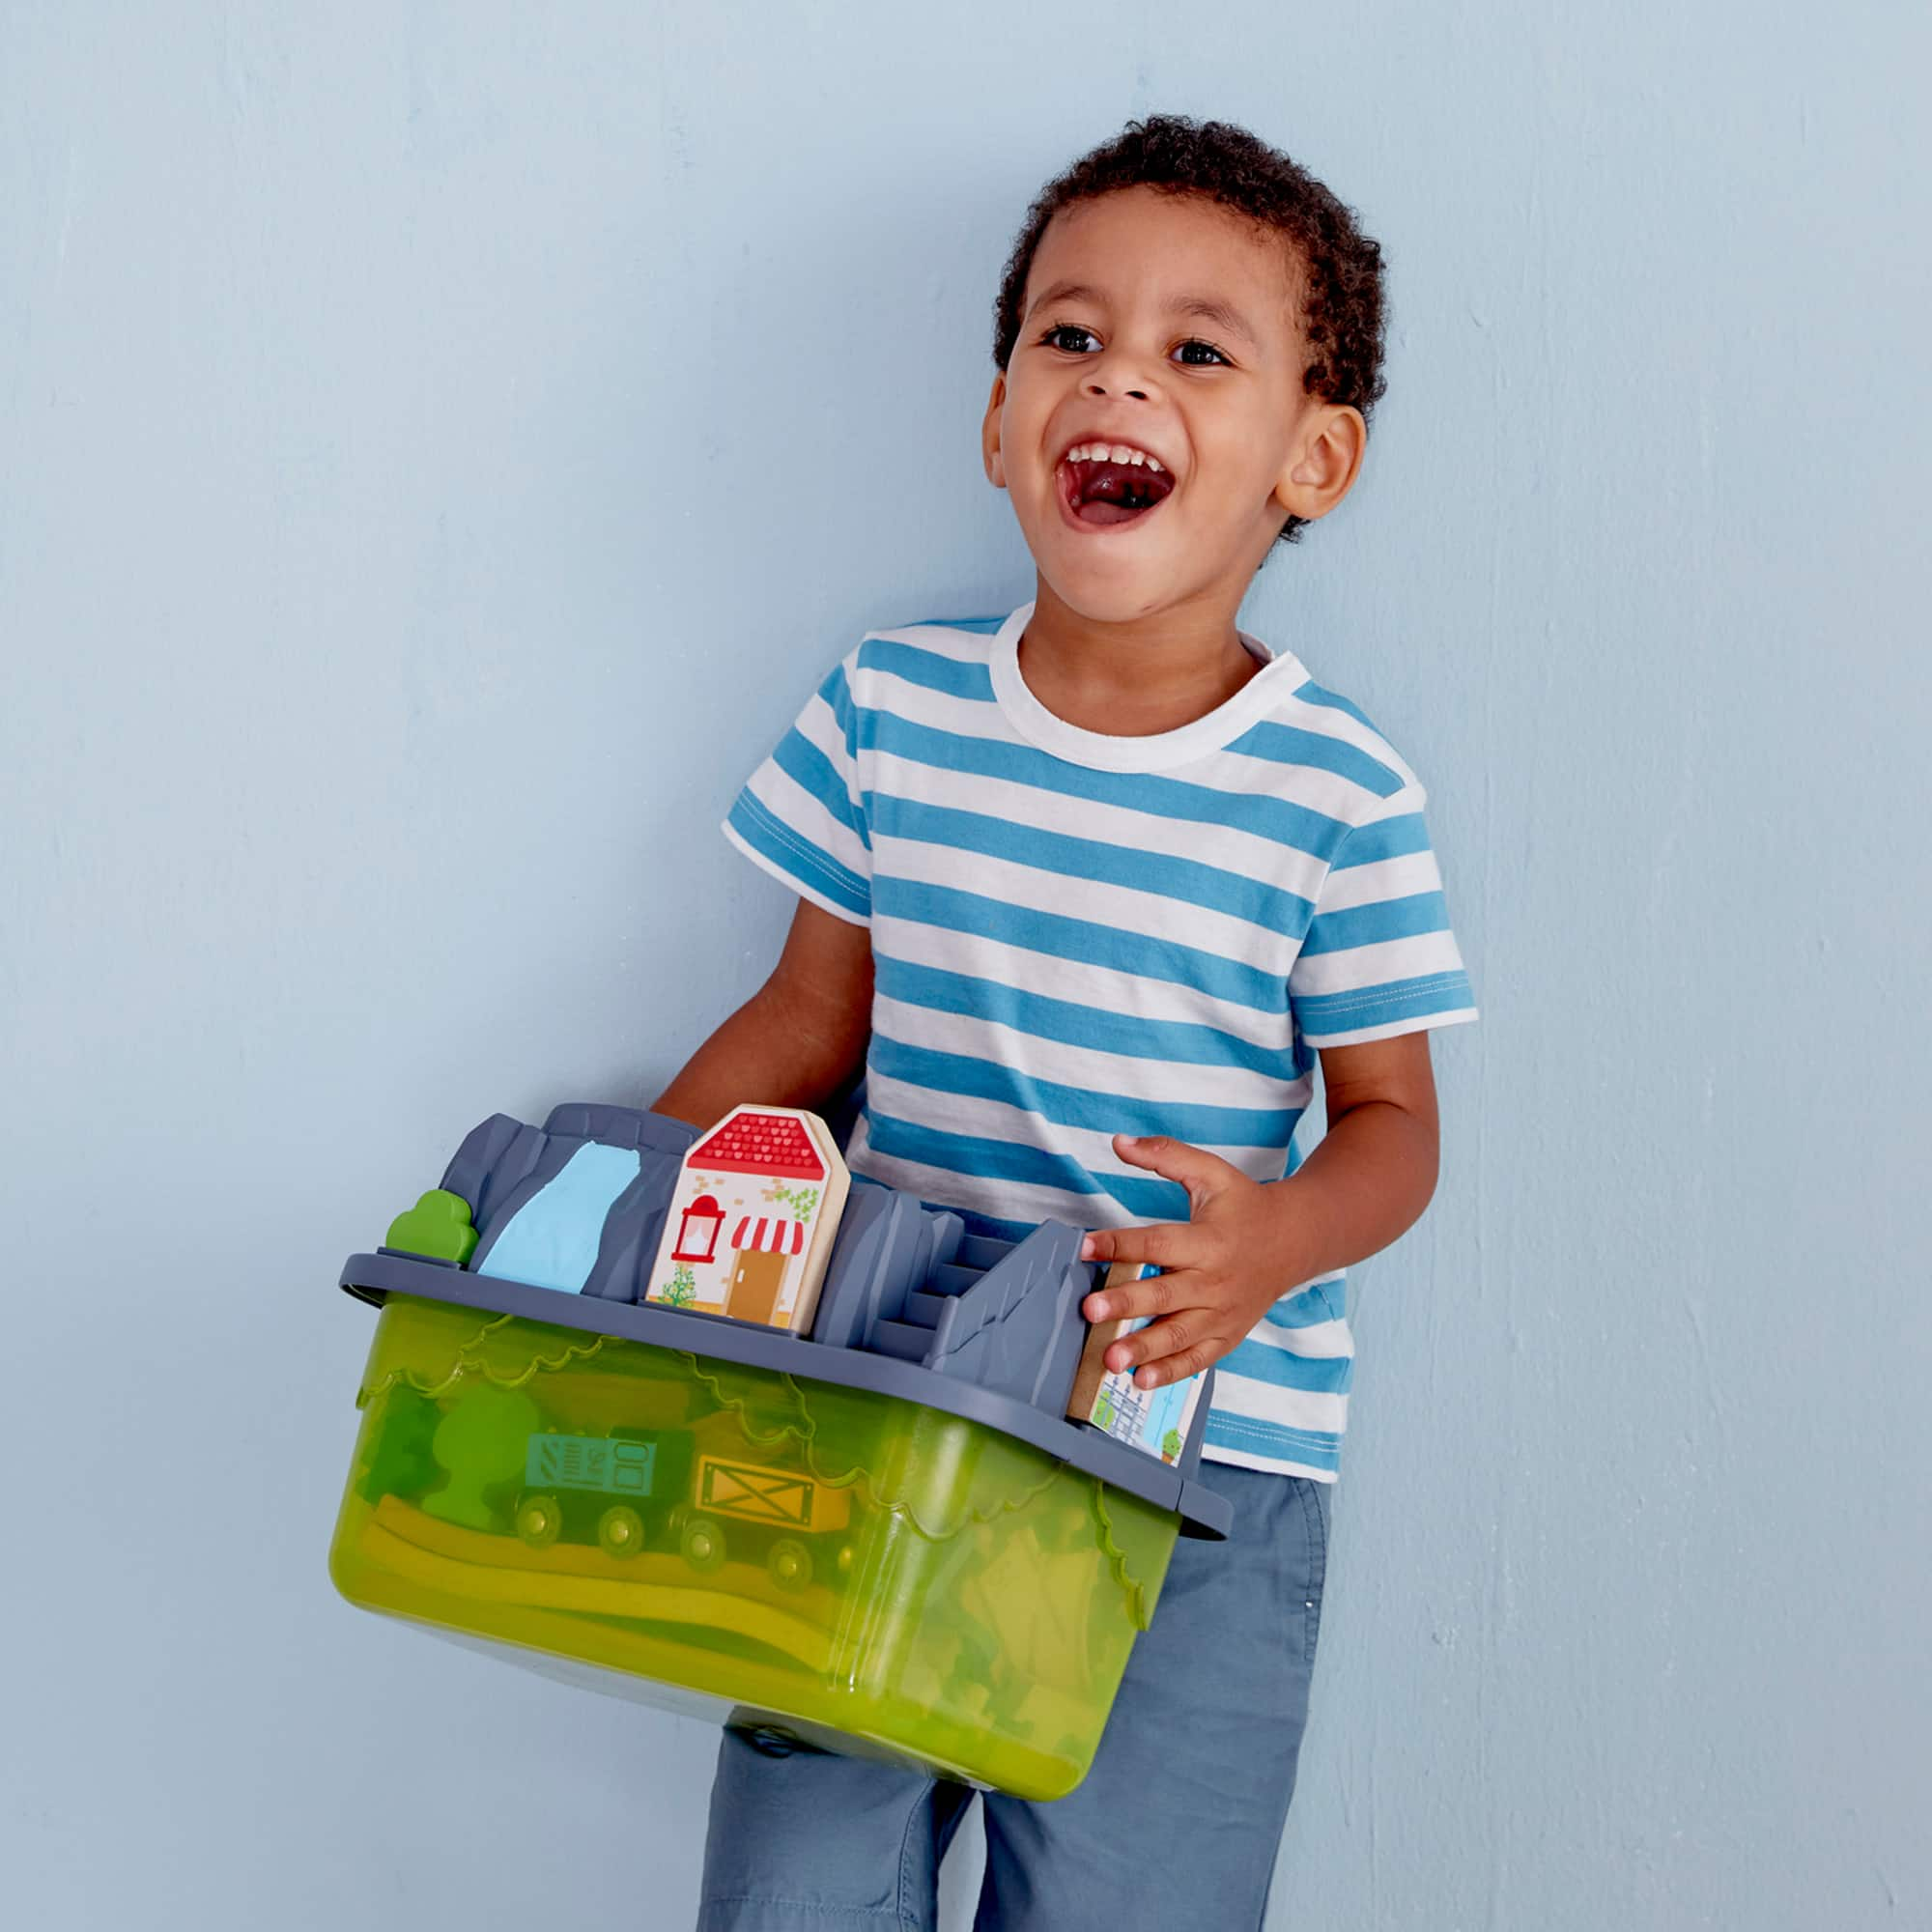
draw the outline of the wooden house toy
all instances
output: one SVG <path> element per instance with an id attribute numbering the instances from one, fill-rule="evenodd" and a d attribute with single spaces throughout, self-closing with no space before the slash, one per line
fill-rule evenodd
<path id="1" fill-rule="evenodd" d="M 743 1103 L 695 1141 L 682 1159 L 644 1300 L 802 1334 L 809 1330 L 850 1185 L 849 1174 L 829 1125 L 814 1112 Z"/>

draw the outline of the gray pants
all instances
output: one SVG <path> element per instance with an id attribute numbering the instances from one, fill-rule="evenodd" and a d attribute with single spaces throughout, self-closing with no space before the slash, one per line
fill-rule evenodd
<path id="1" fill-rule="evenodd" d="M 1179 1540 L 1150 1630 L 1138 1638 L 1090 1775 L 1069 1796 L 1047 1804 L 984 1793 L 986 1865 L 975 1932 L 1167 1932 L 1191 1926 L 1230 1932 L 1261 1927 L 1305 1723 L 1326 1563 L 1331 1486 L 1204 1462 L 1201 1478 L 1235 1501 L 1235 1525 L 1227 1543 Z M 935 1925 L 938 1865 L 974 1793 L 968 1787 L 873 1762 L 759 1742 L 726 1729 L 713 1787 L 697 1932 L 928 1932 Z"/>

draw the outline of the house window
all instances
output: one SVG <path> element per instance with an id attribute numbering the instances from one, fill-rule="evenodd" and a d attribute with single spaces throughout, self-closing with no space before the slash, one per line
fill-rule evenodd
<path id="1" fill-rule="evenodd" d="M 671 1260 L 708 1263 L 714 1260 L 718 1235 L 725 1214 L 717 1200 L 707 1193 L 696 1198 L 682 1214 L 676 1247 Z"/>

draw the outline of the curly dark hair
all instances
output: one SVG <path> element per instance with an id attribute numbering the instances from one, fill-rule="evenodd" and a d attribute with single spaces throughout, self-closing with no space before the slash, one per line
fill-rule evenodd
<path id="1" fill-rule="evenodd" d="M 1357 225 L 1354 213 L 1299 164 L 1235 124 L 1158 113 L 1127 124 L 1119 135 L 1074 161 L 1037 194 L 1007 261 L 995 305 L 994 361 L 1004 372 L 1016 346 L 1027 277 L 1040 239 L 1054 214 L 1074 203 L 1137 185 L 1209 199 L 1275 231 L 1293 250 L 1290 267 L 1302 290 L 1300 326 L 1310 358 L 1303 372 L 1304 392 L 1328 402 L 1351 405 L 1369 421 L 1386 387 L 1382 367 L 1386 321 L 1381 250 Z M 1295 542 L 1307 519 L 1290 514 L 1276 541 Z"/>

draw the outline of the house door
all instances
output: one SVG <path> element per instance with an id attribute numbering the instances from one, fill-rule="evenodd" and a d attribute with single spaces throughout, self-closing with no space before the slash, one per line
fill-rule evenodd
<path id="1" fill-rule="evenodd" d="M 775 1323 L 778 1299 L 787 1258 L 781 1253 L 745 1249 L 738 1252 L 736 1264 L 726 1287 L 723 1312 L 736 1319 L 771 1325 Z"/>

